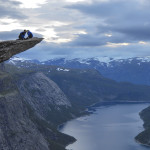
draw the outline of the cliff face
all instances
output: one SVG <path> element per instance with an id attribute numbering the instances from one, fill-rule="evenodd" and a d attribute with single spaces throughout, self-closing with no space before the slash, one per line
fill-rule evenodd
<path id="1" fill-rule="evenodd" d="M 65 116 L 63 110 L 67 111 L 71 106 L 69 101 L 64 94 L 56 84 L 45 76 L 44 74 L 31 72 L 15 74 L 11 74 L 7 72 L 0 71 L 0 138 L 0 149 L 7 150 L 50 150 L 56 149 L 65 150 L 65 145 L 69 143 L 74 141 L 74 139 L 66 135 L 61 134 L 56 130 L 54 125 L 56 120 L 58 120 Z"/>
<path id="2" fill-rule="evenodd" d="M 71 107 L 71 104 L 65 95 L 62 91 L 57 85 L 57 84 L 45 76 L 43 73 L 38 72 L 36 73 L 31 73 L 33 74 L 23 76 L 18 84 L 18 89 L 20 93 L 24 99 L 34 110 L 38 116 L 42 116 L 41 117 L 54 123 L 53 120 L 54 117 L 50 115 L 57 112 L 59 114 L 59 118 L 58 121 L 63 115 L 63 109 L 67 110 L 68 109 Z"/>
<path id="3" fill-rule="evenodd" d="M 7 150 L 13 150 L 26 149 L 30 150 L 34 149 L 39 150 L 48 150 L 48 143 L 45 139 L 43 135 L 39 132 L 36 126 L 30 118 L 30 116 L 27 108 L 22 97 L 19 93 L 15 84 L 12 77 L 7 74 L 8 73 L 1 72 L 0 75 L 0 138 L 0 149 Z"/>
<path id="4" fill-rule="evenodd" d="M 42 38 L 38 38 L 34 37 L 34 38 L 26 40 L 18 40 L 4 41 L 0 42 L 0 63 L 6 60 L 7 60 L 14 55 L 24 51 L 33 47 L 37 44 L 41 42 L 44 39 Z"/>
<path id="5" fill-rule="evenodd" d="M 69 111 L 71 108 L 71 104 L 65 95 L 57 85 L 57 84 L 48 78 L 42 73 L 38 72 L 28 71 L 23 69 L 17 70 L 10 65 L 10 72 L 5 72 L 5 67 L 0 69 L 0 149 L 7 150 L 49 150 L 54 149 L 65 150 L 65 146 L 71 142 L 75 141 L 75 139 L 71 137 L 58 132 L 56 129 L 56 125 L 65 121 L 72 117 Z M 0 42 L 0 63 L 5 61 L 14 55 L 33 47 L 44 39 L 40 38 L 31 38 L 33 39 L 23 40 L 6 41 Z"/>

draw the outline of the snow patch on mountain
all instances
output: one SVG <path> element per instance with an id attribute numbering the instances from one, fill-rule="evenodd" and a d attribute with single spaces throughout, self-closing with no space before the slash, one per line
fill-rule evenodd
<path id="1" fill-rule="evenodd" d="M 71 70 L 67 69 L 58 68 L 55 70 L 59 71 L 63 71 L 68 72 Z"/>
<path id="2" fill-rule="evenodd" d="M 130 64 L 134 61 L 135 63 L 136 61 L 138 65 L 142 65 L 140 64 L 143 63 L 150 62 L 150 56 L 142 57 L 125 58 L 118 57 L 114 58 L 111 58 L 106 56 L 104 57 L 99 57 L 87 58 L 81 59 L 83 58 L 73 58 L 75 59 L 67 58 L 59 58 L 51 59 L 47 61 L 41 61 L 41 62 L 37 60 L 32 60 L 18 57 L 14 57 L 9 60 L 8 63 L 14 64 L 14 65 L 18 62 L 29 62 L 41 64 L 46 65 L 57 65 L 59 66 L 64 65 L 70 63 L 75 64 L 73 63 L 77 63 L 89 66 L 92 64 L 100 65 L 108 67 L 113 67 L 113 65 L 118 63 L 118 65 L 121 64 L 126 63 Z M 60 70 L 63 68 L 60 68 L 56 71 L 70 71 L 68 70 Z"/>
<path id="3" fill-rule="evenodd" d="M 148 57 L 137 57 L 136 59 L 141 61 L 142 62 L 150 62 L 150 56 L 146 56 Z"/>
<path id="4" fill-rule="evenodd" d="M 13 57 L 9 59 L 8 62 L 8 63 L 13 64 L 15 65 L 17 61 L 18 62 L 22 62 L 29 61 L 31 60 L 19 57 Z"/>

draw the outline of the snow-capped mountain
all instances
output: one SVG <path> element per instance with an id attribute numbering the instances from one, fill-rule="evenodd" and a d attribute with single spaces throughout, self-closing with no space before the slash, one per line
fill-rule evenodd
<path id="1" fill-rule="evenodd" d="M 42 64 L 51 65 L 56 65 L 69 67 L 74 68 L 81 68 L 85 67 L 92 68 L 90 67 L 97 69 L 97 67 L 101 66 L 110 67 L 115 67 L 117 64 L 117 66 L 123 64 L 132 64 L 132 63 L 136 64 L 140 66 L 143 63 L 149 63 L 150 61 L 150 56 L 146 57 L 137 57 L 124 59 L 118 58 L 103 57 L 99 57 L 83 59 L 80 58 L 70 59 L 63 58 L 53 59 L 46 61 L 41 62 Z"/>
<path id="2" fill-rule="evenodd" d="M 24 62 L 24 64 L 33 63 L 45 65 L 51 65 L 58 66 L 66 68 L 72 68 L 83 69 L 87 68 L 94 69 L 98 70 L 103 76 L 113 79 L 117 81 L 129 82 L 139 84 L 143 84 L 150 85 L 150 56 L 146 56 L 148 57 L 138 57 L 122 59 L 123 58 L 117 58 L 101 57 L 82 59 L 81 58 L 69 59 L 63 58 L 53 59 L 46 61 L 42 61 L 42 62 L 35 60 L 25 60 L 13 59 L 13 58 L 8 62 L 15 64 Z"/>

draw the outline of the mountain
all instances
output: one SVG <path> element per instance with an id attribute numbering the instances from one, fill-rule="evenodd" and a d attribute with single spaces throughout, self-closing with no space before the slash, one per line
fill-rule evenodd
<path id="1" fill-rule="evenodd" d="M 85 111 L 87 107 L 95 103 L 105 101 L 110 101 L 133 102 L 141 101 L 141 102 L 150 100 L 150 86 L 144 85 L 136 85 L 131 83 L 125 82 L 117 82 L 111 79 L 105 77 L 96 69 L 91 68 L 81 69 L 69 68 L 58 66 L 54 66 L 43 63 L 38 61 L 26 60 L 17 58 L 9 60 L 5 66 L 5 71 L 1 71 L 0 78 L 0 83 L 1 87 L 3 87 L 0 91 L 0 95 L 6 99 L 2 102 L 1 110 L 0 115 L 4 116 L 1 120 L 2 124 L 4 124 L 1 129 L 2 137 L 2 141 L 0 140 L 1 145 L 5 145 L 1 148 L 7 147 L 7 150 L 15 145 L 18 149 L 22 149 L 26 148 L 30 150 L 29 146 L 30 144 L 34 146 L 34 149 L 39 149 L 43 150 L 45 149 L 64 150 L 66 145 L 71 142 L 75 141 L 75 139 L 69 136 L 62 134 L 57 131 L 57 126 L 68 120 L 86 113 Z M 14 131 L 13 137 L 9 136 Z M 21 139 L 21 144 L 17 141 Z M 6 104 L 7 101 L 12 103 Z M 33 139 L 29 141 L 25 139 Z M 34 144 L 38 141 L 38 145 Z M 14 138 L 18 140 L 16 140 L 11 140 Z M 12 99 L 14 95 L 14 101 Z M 7 134 L 4 137 L 3 134 Z M 16 110 L 19 106 L 21 107 Z M 17 127 L 16 129 L 12 127 Z M 19 134 L 21 133 L 23 137 Z M 6 139 L 8 141 L 6 144 Z M 38 140 L 43 141 L 39 142 Z M 6 108 L 8 107 L 12 109 Z M 7 117 L 7 121 L 5 120 Z M 31 133 L 34 132 L 35 134 Z"/>
<path id="2" fill-rule="evenodd" d="M 70 100 L 73 104 L 80 106 L 84 106 L 84 107 L 96 102 L 105 100 L 120 101 L 149 101 L 150 97 L 149 96 L 149 86 L 140 85 L 136 85 L 129 83 L 122 82 L 120 83 L 110 79 L 106 78 L 97 71 L 98 70 L 92 69 L 69 69 L 61 67 L 56 66 L 46 65 L 37 64 L 25 61 L 17 61 L 17 64 L 15 61 L 15 65 L 19 68 L 23 68 L 28 69 L 32 71 L 41 72 L 46 75 L 49 79 L 53 80 L 61 89 Z"/>
<path id="3" fill-rule="evenodd" d="M 23 69 L 17 71 L 11 66 L 12 71 L 8 72 L 4 71 L 0 71 L 0 138 L 0 149 L 8 150 L 12 149 L 12 150 L 16 149 L 27 150 L 25 149 L 32 150 L 50 150 L 52 149 L 65 150 L 65 146 L 71 142 L 75 141 L 75 139 L 69 136 L 59 133 L 56 128 L 56 124 L 62 123 L 72 117 L 71 111 L 68 110 L 71 109 L 71 104 L 60 88 L 51 80 L 47 78 L 44 74 L 25 70 Z"/>
<path id="4" fill-rule="evenodd" d="M 95 69 L 99 71 L 102 75 L 108 78 L 112 79 L 116 81 L 130 82 L 136 84 L 141 84 L 150 85 L 150 57 L 137 57 L 133 58 L 121 59 L 105 57 L 101 57 L 99 58 L 95 58 L 81 59 L 75 58 L 77 59 L 64 59 L 66 58 L 53 59 L 46 61 L 42 62 L 38 61 L 36 61 L 37 64 L 52 65 L 59 66 L 67 68 L 86 69 Z M 15 63 L 17 63 L 18 62 L 12 59 L 11 61 Z"/>

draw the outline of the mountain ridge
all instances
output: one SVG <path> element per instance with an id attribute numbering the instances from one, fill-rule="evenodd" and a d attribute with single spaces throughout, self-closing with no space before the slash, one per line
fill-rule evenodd
<path id="1" fill-rule="evenodd" d="M 112 79 L 116 81 L 123 82 L 130 82 L 135 84 L 139 84 L 150 85 L 150 57 L 148 56 L 146 57 L 139 57 L 124 59 L 115 59 L 106 57 L 101 60 L 96 58 L 80 59 L 67 59 L 63 58 L 53 59 L 46 61 L 42 62 L 35 60 L 19 60 L 19 61 L 11 59 L 11 60 L 8 62 L 13 64 L 13 63 L 17 65 L 17 63 L 19 64 L 22 62 L 26 62 L 28 65 L 28 62 L 33 63 L 45 65 L 53 65 L 61 67 L 69 68 L 82 69 L 95 69 L 99 71 L 102 75 L 108 78 Z"/>

